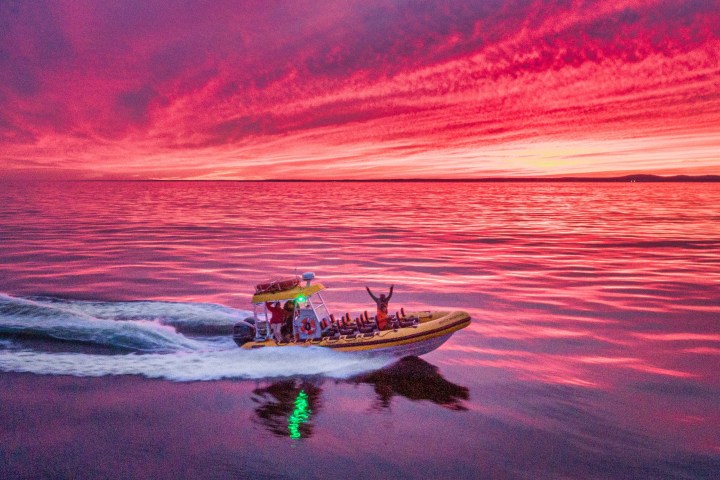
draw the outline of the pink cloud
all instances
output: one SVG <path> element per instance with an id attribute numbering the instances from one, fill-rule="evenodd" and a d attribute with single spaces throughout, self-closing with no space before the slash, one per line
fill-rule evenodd
<path id="1" fill-rule="evenodd" d="M 194 2 L 68 2 L 3 4 L 0 55 L 0 169 L 19 174 L 52 168 L 80 177 L 216 178 L 298 178 L 457 177 L 554 174 L 602 171 L 720 171 L 717 159 L 707 153 L 720 143 L 714 128 L 720 119 L 719 8 L 711 2 L 633 1 L 558 3 L 554 2 L 495 1 L 439 3 L 357 2 L 278 2 L 269 7 L 266 3 Z M 563 155 L 522 160 L 533 144 L 561 146 L 565 142 L 578 151 L 552 147 Z M 689 148 L 678 155 L 674 147 L 681 136 Z M 653 144 L 653 150 L 638 151 L 637 144 Z"/>

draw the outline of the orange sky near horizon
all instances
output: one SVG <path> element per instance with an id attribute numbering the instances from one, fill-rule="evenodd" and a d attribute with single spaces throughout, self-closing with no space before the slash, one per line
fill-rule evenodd
<path id="1" fill-rule="evenodd" d="M 369 1 L 232 2 L 228 1 L 111 1 L 1 2 L 0 6 L 0 177 L 20 179 L 313 179 L 462 178 L 650 173 L 661 174 L 720 174 L 720 2 L 695 0 L 529 1 L 490 0 L 461 2 Z"/>

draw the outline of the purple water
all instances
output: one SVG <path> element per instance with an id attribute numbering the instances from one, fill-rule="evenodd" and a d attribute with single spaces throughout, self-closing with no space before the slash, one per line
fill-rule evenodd
<path id="1" fill-rule="evenodd" d="M 339 473 L 357 478 L 711 478 L 720 470 L 720 203 L 719 184 L 465 183 L 100 183 L 4 184 L 0 190 L 0 467 L 11 478 L 128 478 L 335 477 Z M 473 323 L 432 354 L 396 363 L 325 351 L 241 352 L 229 338 L 231 324 L 248 314 L 253 286 L 267 278 L 296 272 L 313 271 L 328 288 L 326 300 L 335 312 L 360 311 L 373 306 L 363 287 L 380 292 L 395 284 L 391 309 L 463 309 L 472 315 Z"/>

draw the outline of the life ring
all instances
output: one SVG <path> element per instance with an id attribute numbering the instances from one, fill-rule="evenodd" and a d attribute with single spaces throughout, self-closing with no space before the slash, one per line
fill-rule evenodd
<path id="1" fill-rule="evenodd" d="M 312 335 L 316 332 L 317 326 L 316 320 L 311 318 L 304 318 L 300 326 L 300 331 L 307 335 Z"/>

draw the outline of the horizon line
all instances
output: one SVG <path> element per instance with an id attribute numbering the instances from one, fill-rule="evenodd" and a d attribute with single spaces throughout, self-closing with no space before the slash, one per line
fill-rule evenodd
<path id="1" fill-rule="evenodd" d="M 514 183 L 567 182 L 595 182 L 600 183 L 623 182 L 647 182 L 651 183 L 664 182 L 720 182 L 720 175 L 673 175 L 667 176 L 652 174 L 631 174 L 619 176 L 604 177 L 584 176 L 541 177 L 491 177 L 469 178 L 399 178 L 377 179 L 152 179 L 74 179 L 56 180 L 62 182 L 238 182 L 249 183 L 253 182 L 264 183 L 429 183 L 433 182 L 440 183 Z"/>

